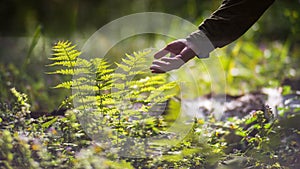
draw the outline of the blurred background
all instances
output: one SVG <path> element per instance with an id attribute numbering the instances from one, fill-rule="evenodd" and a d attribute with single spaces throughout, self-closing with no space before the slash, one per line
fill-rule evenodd
<path id="1" fill-rule="evenodd" d="M 180 17 L 198 25 L 220 6 L 222 0 L 174 0 L 170 1 L 164 0 L 91 0 L 87 1 L 79 0 L 0 0 L 0 82 L 0 103 L 9 103 L 11 97 L 9 89 L 14 86 L 20 91 L 29 95 L 33 111 L 51 111 L 57 108 L 67 95 L 69 91 L 50 89 L 61 80 L 59 76 L 47 75 L 50 69 L 46 66 L 49 62 L 47 58 L 51 57 L 51 46 L 59 40 L 70 40 L 80 49 L 88 38 L 96 31 L 106 24 L 120 17 L 134 13 L 147 11 L 169 13 Z M 263 16 L 243 37 L 226 47 L 218 50 L 210 57 L 219 57 L 226 73 L 227 93 L 233 95 L 239 95 L 249 92 L 256 91 L 264 87 L 278 88 L 287 85 L 296 90 L 300 90 L 300 72 L 299 68 L 300 60 L 300 0 L 277 0 Z M 133 37 L 119 44 L 117 48 L 111 50 L 108 55 L 119 58 L 128 53 L 152 46 L 159 42 L 163 41 L 162 46 L 172 40 L 158 35 L 146 35 Z M 194 59 L 190 64 L 201 65 L 192 67 L 193 71 L 200 73 L 196 80 L 201 95 L 210 93 L 210 81 L 205 74 L 206 69 L 201 60 Z M 171 31 L 182 31 L 177 27 L 170 27 Z M 183 69 L 177 76 L 186 76 Z"/>

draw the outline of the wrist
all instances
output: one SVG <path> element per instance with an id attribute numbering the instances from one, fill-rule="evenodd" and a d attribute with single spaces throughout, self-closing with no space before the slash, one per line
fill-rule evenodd
<path id="1" fill-rule="evenodd" d="M 186 45 L 195 53 L 198 58 L 205 58 L 209 57 L 209 53 L 215 49 L 215 48 L 208 38 L 206 36 L 201 30 L 197 30 L 189 35 L 186 39 Z"/>

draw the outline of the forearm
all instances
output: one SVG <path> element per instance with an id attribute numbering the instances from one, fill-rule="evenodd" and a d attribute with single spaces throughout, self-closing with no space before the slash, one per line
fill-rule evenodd
<path id="1" fill-rule="evenodd" d="M 205 56 L 198 56 L 200 57 L 204 57 L 213 49 L 211 48 L 219 48 L 224 46 L 232 42 L 241 36 L 255 23 L 274 1 L 275 0 L 224 0 L 221 6 L 208 18 L 199 26 L 199 31 L 194 32 L 187 38 L 189 45 L 196 50 L 196 54 L 200 54 Z M 204 50 L 204 51 L 208 50 L 208 52 L 199 52 Z M 204 34 L 207 37 L 202 38 Z M 204 48 L 199 46 L 201 45 L 205 46 Z M 209 43 L 204 40 L 208 39 Z M 199 47 L 197 50 L 195 46 Z"/>
<path id="2" fill-rule="evenodd" d="M 215 47 L 222 47 L 230 43 L 238 38 L 246 32 L 261 16 L 275 0 L 225 0 L 222 4 L 219 9 L 212 14 L 210 18 L 206 19 L 198 28 L 205 33 Z"/>

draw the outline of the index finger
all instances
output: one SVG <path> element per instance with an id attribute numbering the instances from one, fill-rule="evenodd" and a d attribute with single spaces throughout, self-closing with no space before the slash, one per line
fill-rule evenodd
<path id="1" fill-rule="evenodd" d="M 155 59 L 159 59 L 168 54 L 169 52 L 170 51 L 166 50 L 166 48 L 164 48 L 160 50 L 156 53 L 155 53 L 154 57 Z"/>

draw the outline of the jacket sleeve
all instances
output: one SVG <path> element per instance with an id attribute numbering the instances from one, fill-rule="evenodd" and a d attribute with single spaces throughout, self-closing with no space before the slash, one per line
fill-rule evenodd
<path id="1" fill-rule="evenodd" d="M 199 26 L 199 30 L 205 33 L 205 34 L 211 42 L 215 48 L 219 47 L 219 48 L 224 46 L 232 42 L 244 34 L 261 16 L 275 0 L 224 0 L 219 8 L 208 18 Z"/>
<path id="2" fill-rule="evenodd" d="M 210 52 L 217 48 L 222 47 L 232 42 L 244 34 L 260 17 L 268 8 L 275 0 L 223 0 L 221 6 L 208 18 L 200 25 L 198 30 L 190 34 L 187 38 L 187 45 L 196 53 L 197 57 L 202 58 L 208 57 Z"/>

